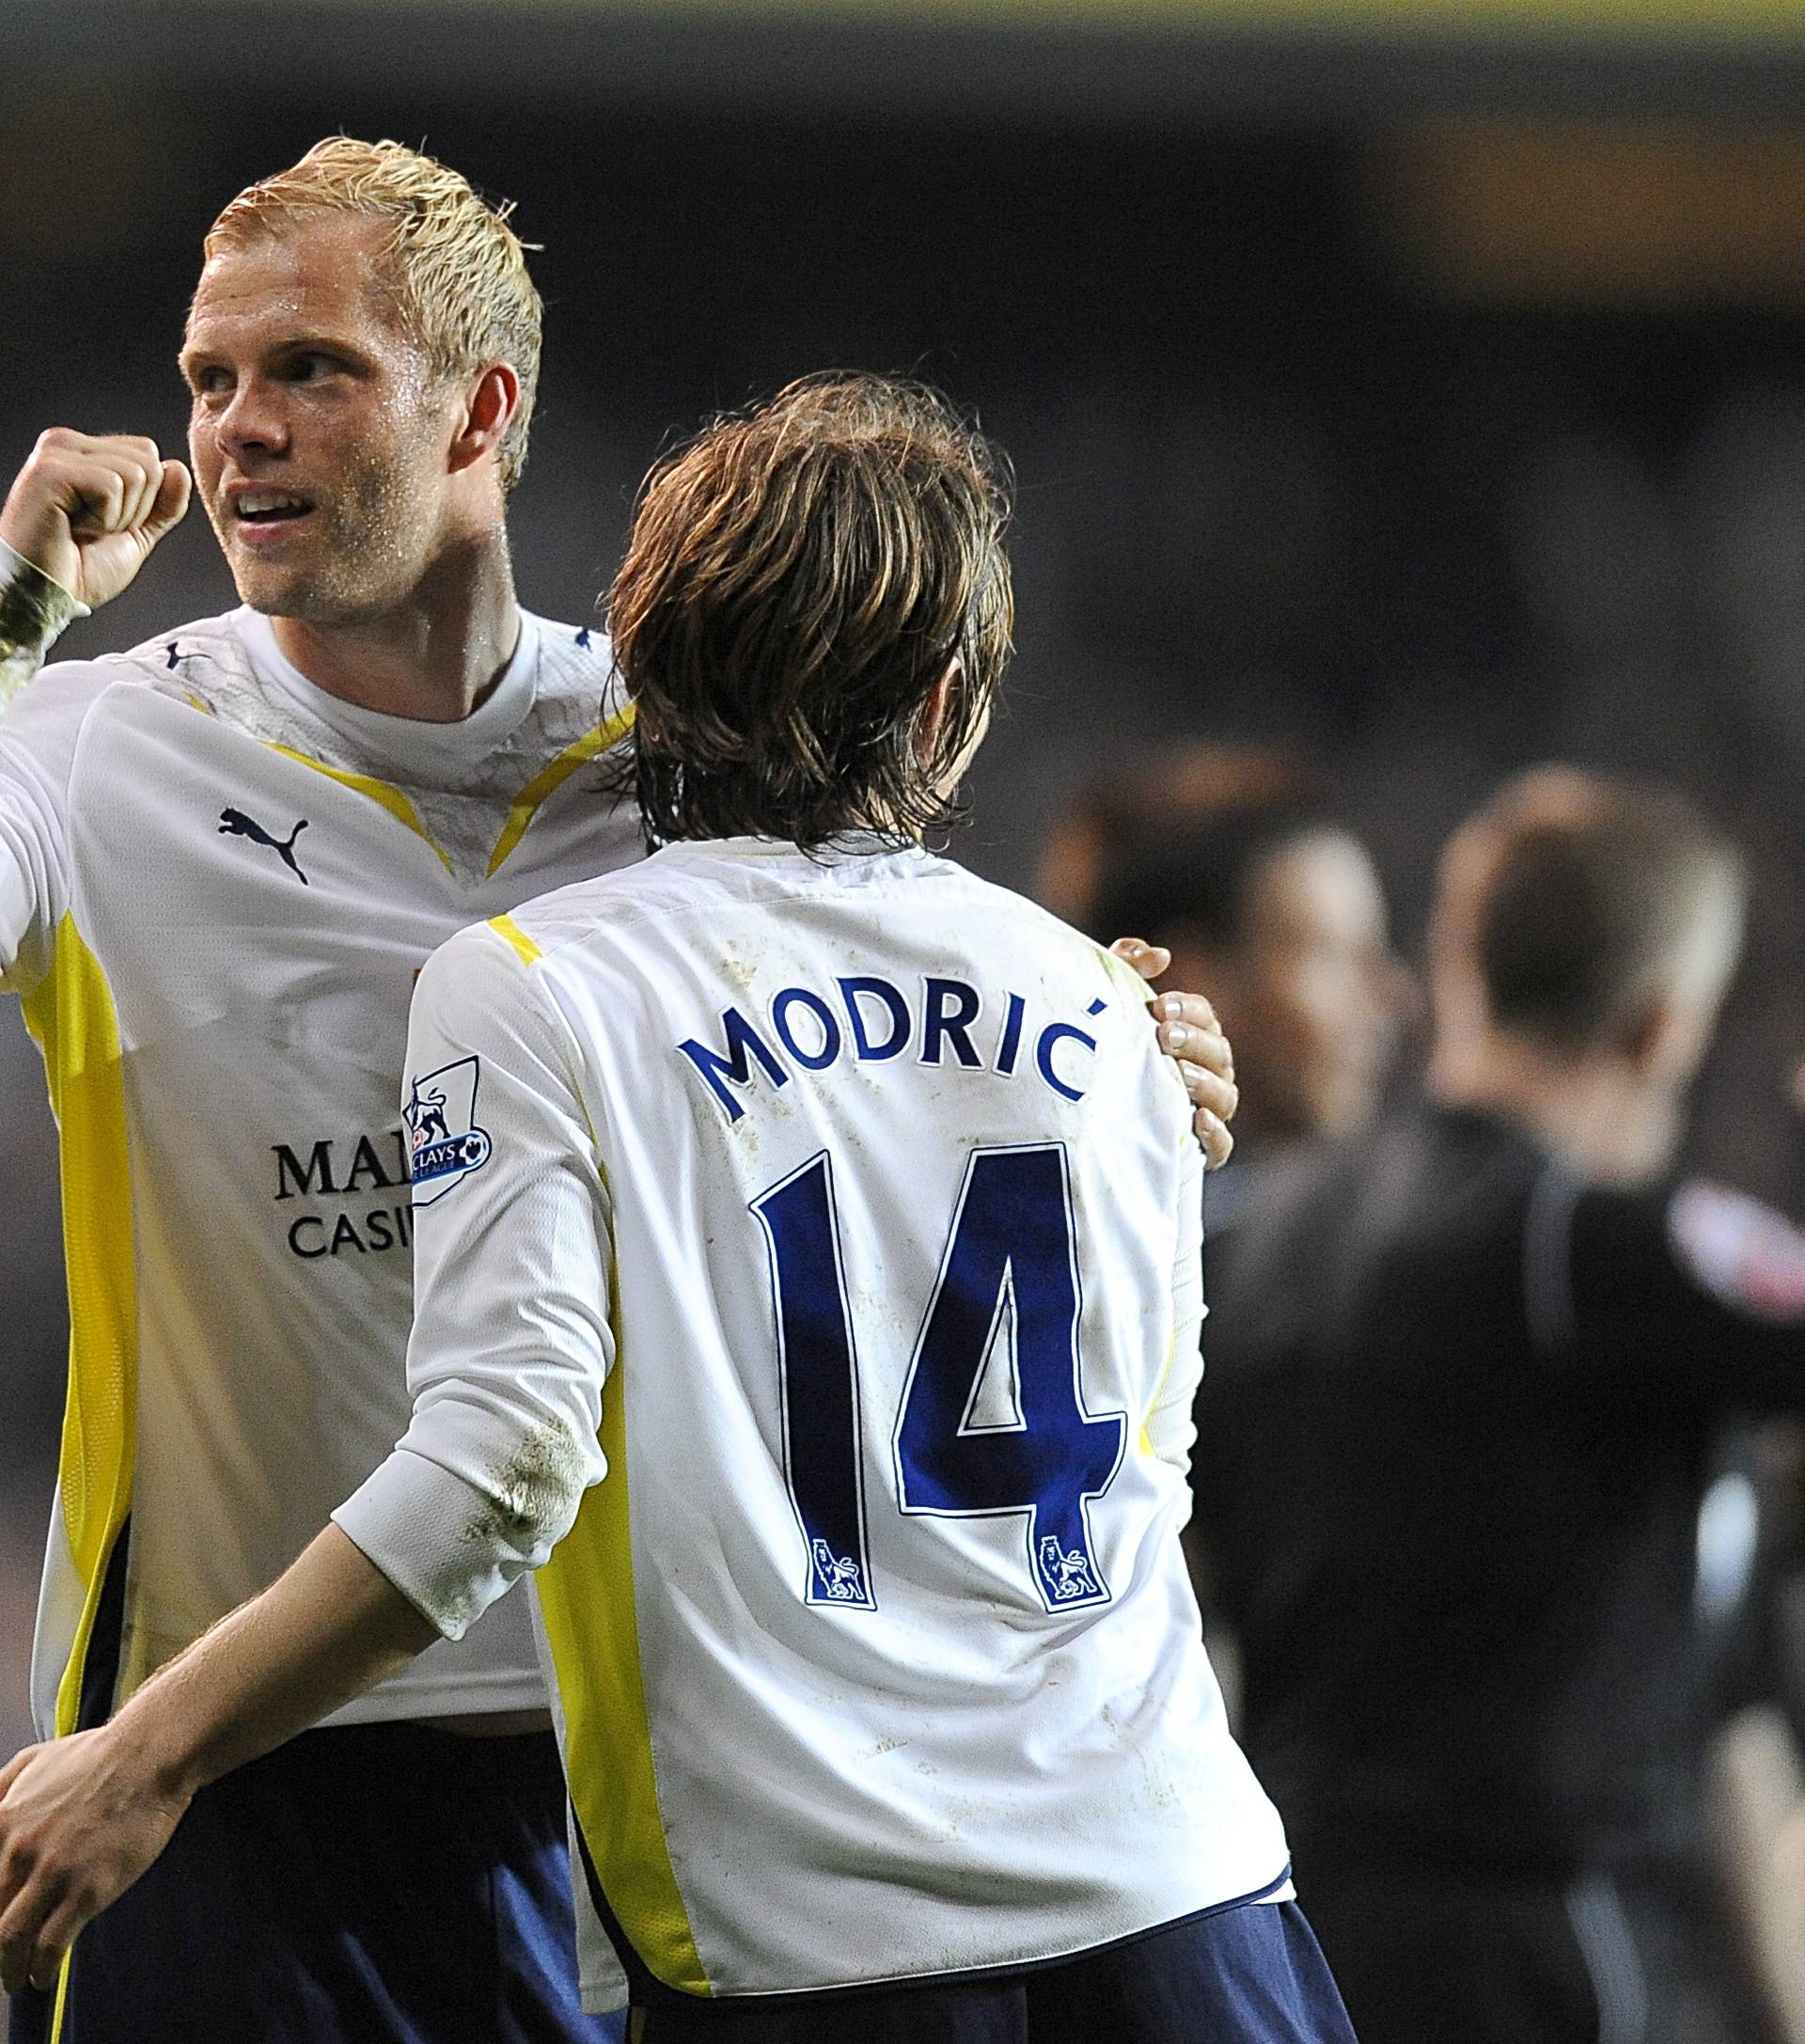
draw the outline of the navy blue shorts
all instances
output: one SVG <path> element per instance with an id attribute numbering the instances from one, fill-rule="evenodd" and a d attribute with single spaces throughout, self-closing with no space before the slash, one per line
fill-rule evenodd
<path id="1" fill-rule="evenodd" d="M 578 2000 L 562 1777 L 552 1736 L 473 1739 L 410 1724 L 317 1730 L 201 1791 L 152 1870 L 76 1940 L 58 2044 L 596 2044 L 623 2036 L 623 2019 L 584 2017 Z M 11 2044 L 51 2044 L 55 1998 L 26 1993 L 12 2004 Z"/>
<path id="2" fill-rule="evenodd" d="M 1132 1940 L 1031 1971 L 771 2001 L 745 1998 L 675 2006 L 664 1998 L 633 2011 L 633 2044 L 1354 2044 L 1354 2033 L 1310 1926 L 1295 1902 L 1246 1904 L 1204 1914 Z"/>

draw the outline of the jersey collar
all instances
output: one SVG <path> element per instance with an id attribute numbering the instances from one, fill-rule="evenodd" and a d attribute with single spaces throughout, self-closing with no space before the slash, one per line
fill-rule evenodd
<path id="1" fill-rule="evenodd" d="M 319 687 L 282 653 L 268 618 L 245 605 L 235 616 L 241 638 L 259 672 L 316 722 L 330 731 L 352 753 L 388 778 L 413 784 L 445 785 L 497 749 L 532 709 L 537 692 L 540 643 L 537 621 L 522 610 L 516 649 L 491 694 L 468 717 L 446 724 L 381 713 L 347 701 Z"/>

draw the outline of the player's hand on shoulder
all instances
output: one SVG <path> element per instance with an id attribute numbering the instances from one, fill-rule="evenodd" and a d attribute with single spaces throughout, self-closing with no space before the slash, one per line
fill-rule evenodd
<path id="1" fill-rule="evenodd" d="M 1210 1002 L 1199 993 L 1167 993 L 1154 999 L 1154 1014 L 1161 1049 L 1178 1064 L 1193 1107 L 1193 1125 L 1210 1169 L 1221 1168 L 1232 1153 L 1233 1140 L 1227 1125 L 1238 1107 L 1232 1050 Z M 1170 952 L 1138 939 L 1122 938 L 1111 945 L 1111 951 L 1151 983 L 1170 966 Z"/>
<path id="2" fill-rule="evenodd" d="M 156 544 L 185 515 L 191 494 L 190 474 L 180 462 L 165 459 L 152 439 L 125 435 L 88 435 L 63 427 L 42 433 L 0 507 L 0 539 L 91 609 L 103 605 L 130 584 Z"/>
<path id="3" fill-rule="evenodd" d="M 53 1988 L 68 1947 L 84 1926 L 131 1886 L 160 1854 L 187 1806 L 188 1796 L 157 1779 L 145 1754 L 109 1726 L 24 1749 L 0 1771 L 0 1989 Z"/>

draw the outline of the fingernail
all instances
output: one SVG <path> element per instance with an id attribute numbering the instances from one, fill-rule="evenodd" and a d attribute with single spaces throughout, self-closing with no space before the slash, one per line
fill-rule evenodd
<path id="1" fill-rule="evenodd" d="M 1181 996 L 1169 995 L 1163 998 L 1161 1004 L 1162 1013 L 1169 1018 L 1175 1019 L 1182 1015 L 1183 1006 Z"/>
<path id="2" fill-rule="evenodd" d="M 1164 1046 L 1169 1052 L 1176 1053 L 1184 1049 L 1190 1041 L 1190 1031 L 1182 1025 L 1169 1024 L 1164 1030 Z"/>

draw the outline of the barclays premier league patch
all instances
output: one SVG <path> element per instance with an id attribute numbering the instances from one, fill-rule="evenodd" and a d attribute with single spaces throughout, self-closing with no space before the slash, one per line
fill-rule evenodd
<path id="1" fill-rule="evenodd" d="M 403 1114 L 409 1132 L 414 1203 L 416 1208 L 433 1203 L 488 1161 L 493 1150 L 491 1136 L 475 1122 L 480 1060 L 474 1055 L 414 1080 Z"/>

